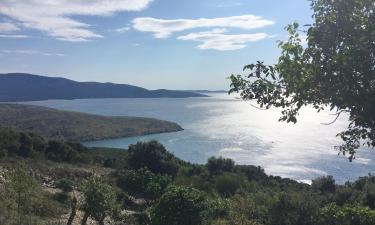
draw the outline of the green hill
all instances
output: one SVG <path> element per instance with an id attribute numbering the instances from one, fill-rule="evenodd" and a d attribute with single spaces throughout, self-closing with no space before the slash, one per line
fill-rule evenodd
<path id="1" fill-rule="evenodd" d="M 155 141 L 130 145 L 127 150 L 99 148 L 89 149 L 81 144 L 47 139 L 34 134 L 0 130 L 0 224 L 15 225 L 99 224 L 108 225 L 116 224 L 129 225 L 375 225 L 375 176 L 371 175 L 340 185 L 330 176 L 315 179 L 310 186 L 290 179 L 267 175 L 261 167 L 246 165 L 238 165 L 231 159 L 211 157 L 203 166 L 182 161 L 167 151 L 164 146 Z M 89 217 L 89 223 L 84 219 Z"/>
<path id="2" fill-rule="evenodd" d="M 121 116 L 111 117 L 82 113 L 63 111 L 43 107 L 17 104 L 0 104 L 0 128 L 5 129 L 11 129 L 16 131 L 31 132 L 49 138 L 66 140 L 71 141 L 84 141 L 134 136 L 157 133 L 181 131 L 182 129 L 178 124 L 174 123 L 150 118 L 130 117 Z"/>

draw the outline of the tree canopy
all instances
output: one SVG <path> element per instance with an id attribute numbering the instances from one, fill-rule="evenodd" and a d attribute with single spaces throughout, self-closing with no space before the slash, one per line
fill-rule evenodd
<path id="1" fill-rule="evenodd" d="M 203 193 L 196 189 L 188 187 L 183 187 L 171 186 L 161 198 L 159 202 L 155 207 L 152 212 L 151 216 L 153 225 L 162 225 L 166 224 L 171 225 L 186 225 L 195 224 L 197 225 L 202 224 L 204 216 L 204 211 L 207 210 L 207 204 L 206 199 Z"/>
<path id="2" fill-rule="evenodd" d="M 289 34 L 289 40 L 278 42 L 282 51 L 278 61 L 275 65 L 267 65 L 261 61 L 245 66 L 244 70 L 250 71 L 248 75 L 232 75 L 230 93 L 239 92 L 244 100 L 256 100 L 260 107 L 268 109 L 272 107 L 282 108 L 282 114 L 280 120 L 296 123 L 299 111 L 303 106 L 312 105 L 318 112 L 328 107 L 336 112 L 336 119 L 343 113 L 348 113 L 350 122 L 346 131 L 338 134 L 345 143 L 337 148 L 344 154 L 349 153 L 349 160 L 353 159 L 357 149 L 364 143 L 370 147 L 375 147 L 375 12 L 375 0 L 310 0 L 314 20 L 313 24 L 305 25 L 307 30 L 301 30 L 297 22 L 286 27 Z M 307 45 L 303 40 L 306 34 Z"/>
<path id="3" fill-rule="evenodd" d="M 164 146 L 156 141 L 149 141 L 151 142 L 143 143 L 139 142 L 133 145 L 130 145 L 128 149 L 128 163 L 131 167 L 136 169 L 147 168 L 152 172 L 158 174 L 158 173 L 162 174 L 166 174 L 174 176 L 176 174 L 178 166 L 176 161 L 173 155 L 168 152 L 167 151 Z"/>

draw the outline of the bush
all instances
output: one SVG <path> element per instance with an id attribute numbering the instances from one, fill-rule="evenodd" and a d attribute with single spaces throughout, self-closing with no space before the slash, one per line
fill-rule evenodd
<path id="1" fill-rule="evenodd" d="M 48 141 L 41 137 L 34 134 L 28 133 L 21 133 L 5 130 L 0 130 L 0 148 L 1 152 L 0 156 L 20 156 L 26 158 L 47 158 L 47 159 L 59 162 L 80 163 L 87 163 L 91 162 L 91 156 L 87 148 L 82 145 L 78 143 L 71 143 L 58 141 L 54 140 L 52 141 Z"/>
<path id="2" fill-rule="evenodd" d="M 221 157 L 217 158 L 216 157 L 212 157 L 210 158 L 209 158 L 207 163 L 207 167 L 211 175 L 216 175 L 220 174 L 224 172 L 232 172 L 234 168 L 235 163 L 234 162 L 232 159 L 226 159 Z"/>
<path id="3" fill-rule="evenodd" d="M 307 193 L 299 192 L 280 192 L 276 200 L 272 204 L 269 210 L 269 220 L 267 224 L 272 225 L 292 225 L 296 224 L 301 225 L 316 225 L 314 218 L 316 218 L 319 207 L 314 197 Z"/>
<path id="4" fill-rule="evenodd" d="M 224 196 L 230 196 L 234 194 L 240 187 L 244 185 L 244 177 L 240 175 L 233 173 L 224 173 L 224 174 L 217 176 L 214 181 L 216 190 L 218 191 L 218 193 Z"/>
<path id="5" fill-rule="evenodd" d="M 68 179 L 64 178 L 59 180 L 58 180 L 55 185 L 57 189 L 58 188 L 59 188 L 65 192 L 70 192 L 72 191 L 74 186 L 74 182 Z"/>
<path id="6" fill-rule="evenodd" d="M 82 197 L 83 195 L 83 200 L 81 205 L 81 209 L 84 213 L 84 215 L 81 223 L 86 224 L 88 217 L 91 217 L 95 220 L 100 224 L 104 224 L 104 219 L 109 215 L 113 214 L 117 207 L 116 197 L 116 193 L 114 189 L 109 185 L 103 181 L 100 177 L 94 175 L 87 180 L 81 187 Z"/>
<path id="7" fill-rule="evenodd" d="M 201 225 L 205 217 L 207 210 L 207 202 L 204 194 L 198 190 L 193 188 L 185 187 L 180 187 L 172 186 L 163 194 L 159 202 L 151 212 L 151 224 L 154 225 Z"/>
<path id="8" fill-rule="evenodd" d="M 130 145 L 128 151 L 128 157 L 127 161 L 129 166 L 134 169 L 140 169 L 146 167 L 151 171 L 156 174 L 166 174 L 174 176 L 177 174 L 178 166 L 175 157 L 166 150 L 163 145 L 154 140 L 149 142 L 143 143 L 139 142 L 134 145 Z"/>
<path id="9" fill-rule="evenodd" d="M 67 205 L 70 201 L 71 199 L 70 195 L 66 192 L 58 192 L 53 195 L 53 199 L 62 204 L 63 204 Z"/>
<path id="10" fill-rule="evenodd" d="M 312 181 L 312 185 L 311 186 L 313 190 L 322 193 L 332 193 L 336 191 L 336 187 L 334 178 L 331 176 L 326 176 L 328 177 L 324 177 L 318 178 Z"/>
<path id="11" fill-rule="evenodd" d="M 170 181 L 168 177 L 160 175 L 155 174 L 146 168 L 144 168 L 137 170 L 130 170 L 119 174 L 118 185 L 122 189 L 130 194 L 135 195 L 139 195 L 148 198 L 155 199 L 161 196 Z"/>
<path id="12" fill-rule="evenodd" d="M 262 180 L 267 179 L 267 176 L 264 170 L 264 169 L 259 166 L 245 165 L 238 165 L 235 167 L 235 171 L 238 172 L 245 174 L 248 180 L 250 181 L 255 180 L 253 181 L 258 181 Z"/>
<path id="13" fill-rule="evenodd" d="M 5 185 L 0 185 L 0 224 L 24 224 L 19 221 L 35 221 L 41 218 L 51 218 L 63 213 L 63 207 L 57 202 L 52 200 L 51 195 L 43 191 L 34 178 L 30 174 L 29 172 L 23 169 L 7 171 L 5 175 L 8 181 Z"/>
<path id="14" fill-rule="evenodd" d="M 363 204 L 369 207 L 371 208 L 369 209 L 375 209 L 375 183 L 368 183 L 364 186 L 363 191 L 363 201 L 362 199 Z"/>
<path id="15" fill-rule="evenodd" d="M 352 207 L 352 206 L 339 207 L 335 204 L 330 204 L 320 210 L 319 225 L 371 225 L 375 224 L 375 211 L 370 209 L 366 207 L 356 206 Z"/>
<path id="16" fill-rule="evenodd" d="M 218 197 L 220 196 L 215 196 L 215 197 L 208 200 L 207 203 L 208 207 L 207 214 L 208 218 L 212 220 L 213 219 L 219 218 L 223 217 L 227 215 L 230 208 L 230 204 L 229 200 Z"/>

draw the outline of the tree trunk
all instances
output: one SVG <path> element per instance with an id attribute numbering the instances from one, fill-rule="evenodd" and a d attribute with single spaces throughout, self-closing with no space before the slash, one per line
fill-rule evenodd
<path id="1" fill-rule="evenodd" d="M 89 214 L 86 212 L 85 212 L 81 222 L 81 225 L 86 225 L 88 217 L 89 217 Z"/>
<path id="2" fill-rule="evenodd" d="M 71 213 L 68 220 L 67 225 L 72 225 L 73 222 L 76 215 L 76 210 L 77 200 L 73 192 L 73 197 L 71 207 Z"/>

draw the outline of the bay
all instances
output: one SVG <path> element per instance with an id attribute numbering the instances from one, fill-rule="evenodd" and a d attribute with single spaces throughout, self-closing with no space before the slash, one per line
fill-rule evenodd
<path id="1" fill-rule="evenodd" d="M 210 94 L 212 97 L 202 98 L 185 98 L 107 99 L 52 100 L 26 103 L 59 109 L 104 115 L 117 116 L 132 116 L 149 117 L 176 122 L 183 127 L 184 131 L 172 133 L 158 134 L 136 137 L 87 142 L 83 143 L 90 147 L 105 147 L 124 148 L 139 141 L 158 140 L 171 152 L 182 159 L 196 163 L 205 163 L 210 156 L 221 156 L 234 159 L 238 164 L 247 164 L 263 166 L 268 174 L 291 178 L 303 182 L 309 182 L 316 177 L 332 175 L 338 183 L 356 179 L 360 176 L 364 176 L 375 171 L 375 151 L 364 147 L 358 152 L 356 160 L 350 163 L 346 157 L 339 154 L 333 147 L 340 144 L 341 140 L 336 137 L 337 132 L 344 131 L 348 124 L 347 117 L 343 116 L 333 124 L 328 126 L 321 124 L 331 122 L 336 118 L 328 111 L 318 113 L 310 108 L 304 108 L 300 114 L 297 124 L 278 122 L 280 111 L 276 109 L 260 110 L 252 106 L 252 102 L 247 102 L 225 94 Z"/>

